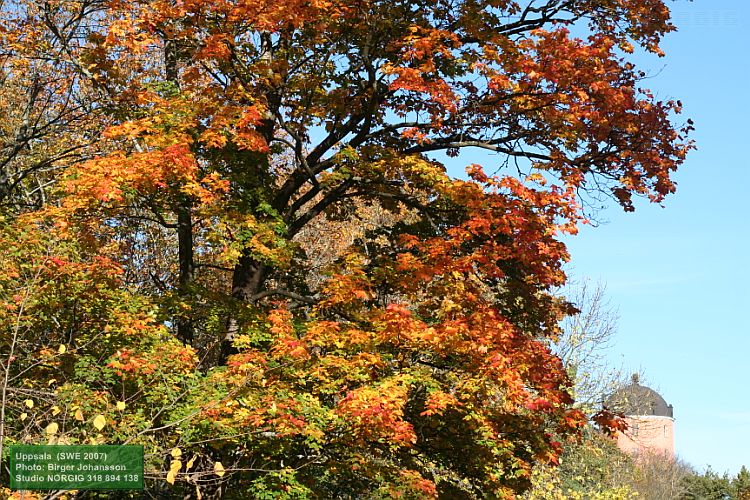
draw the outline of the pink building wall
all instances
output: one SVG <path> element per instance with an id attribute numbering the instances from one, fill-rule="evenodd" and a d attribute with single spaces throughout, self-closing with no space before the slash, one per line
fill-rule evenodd
<path id="1" fill-rule="evenodd" d="M 662 453 L 671 458 L 675 458 L 674 433 L 674 418 L 662 416 L 627 416 L 625 419 L 630 427 L 624 432 L 618 432 L 616 436 L 618 447 L 624 451 L 633 454 L 639 454 L 647 452 L 654 453 Z"/>

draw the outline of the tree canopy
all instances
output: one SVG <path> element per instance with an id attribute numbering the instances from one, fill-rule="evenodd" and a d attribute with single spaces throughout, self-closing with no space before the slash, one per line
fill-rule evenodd
<path id="1" fill-rule="evenodd" d="M 571 406 L 570 383 L 560 360 L 547 347 L 574 306 L 554 293 L 565 281 L 566 248 L 559 238 L 586 221 L 586 196 L 609 195 L 626 210 L 634 210 L 633 196 L 660 202 L 676 189 L 671 176 L 690 150 L 691 123 L 677 123 L 680 101 L 660 101 L 640 85 L 645 75 L 627 60 L 636 49 L 661 55 L 660 39 L 673 29 L 663 0 L 428 0 L 422 1 L 66 0 L 4 2 L 0 27 L 3 51 L 0 100 L 7 118 L 0 127 L 0 242 L 0 321 L 3 340 L 2 438 L 6 442 L 137 443 L 146 445 L 152 496 L 334 498 L 395 496 L 460 498 L 509 497 L 529 487 L 532 467 L 557 462 L 563 438 L 578 433 L 586 418 Z M 491 164 L 466 166 L 466 176 L 449 176 L 446 164 L 474 147 L 496 153 Z"/>

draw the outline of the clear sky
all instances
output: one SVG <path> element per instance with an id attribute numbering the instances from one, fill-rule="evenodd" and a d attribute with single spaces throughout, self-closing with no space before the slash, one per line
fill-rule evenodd
<path id="1" fill-rule="evenodd" d="M 695 120 L 697 147 L 676 177 L 679 191 L 665 201 L 664 208 L 641 203 L 634 214 L 626 214 L 613 206 L 601 214 L 609 222 L 596 228 L 584 228 L 578 236 L 566 240 L 572 255 L 570 275 L 577 278 L 587 277 L 605 283 L 611 303 L 620 310 L 619 330 L 610 353 L 613 364 L 644 373 L 646 379 L 674 406 L 677 453 L 700 470 L 709 465 L 716 471 L 735 474 L 743 464 L 750 466 L 750 271 L 748 246 L 750 242 L 750 151 L 750 94 L 750 0 L 682 0 L 668 3 L 679 31 L 668 36 L 664 44 L 666 58 L 637 57 L 641 67 L 655 76 L 644 83 L 660 98 L 680 98 L 684 104 L 684 116 Z"/>

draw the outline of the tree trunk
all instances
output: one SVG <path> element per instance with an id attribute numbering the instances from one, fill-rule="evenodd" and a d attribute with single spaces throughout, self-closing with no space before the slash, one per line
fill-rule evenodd
<path id="1" fill-rule="evenodd" d="M 177 223 L 178 239 L 178 256 L 179 264 L 178 295 L 182 302 L 186 301 L 190 295 L 190 287 L 194 279 L 193 231 L 190 203 L 186 200 L 178 205 L 177 209 L 178 225 Z M 188 345 L 192 345 L 194 339 L 193 324 L 191 317 L 180 312 L 177 317 L 177 335 L 180 340 Z"/>
<path id="2" fill-rule="evenodd" d="M 234 300 L 245 303 L 252 302 L 255 295 L 261 291 L 269 272 L 270 268 L 255 259 L 244 251 L 233 271 L 232 290 L 231 295 Z M 275 133 L 276 124 L 273 110 L 280 106 L 280 95 L 270 86 L 265 91 L 265 95 L 267 107 L 264 119 L 257 125 L 256 129 L 269 145 L 272 141 Z M 221 342 L 219 364 L 225 364 L 228 356 L 237 352 L 232 343 L 239 331 L 239 323 L 236 313 L 231 313 L 227 321 L 226 333 Z M 266 75 L 271 82 L 273 73 L 270 68 L 273 57 L 273 41 L 270 33 L 264 31 L 261 35 L 261 52 L 260 59 L 267 63 L 269 68 Z M 263 167 L 254 168 L 257 178 L 252 181 L 264 184 L 264 178 L 267 173 L 267 164 Z"/>
<path id="3" fill-rule="evenodd" d="M 252 301 L 253 296 L 261 290 L 268 274 L 269 268 L 245 253 L 240 259 L 233 272 L 232 293 L 232 299 L 246 303 Z M 239 331 L 239 323 L 236 314 L 230 314 L 227 323 L 227 330 L 220 347 L 220 358 L 219 363 L 223 364 L 227 361 L 228 356 L 237 352 L 236 348 L 232 345 L 234 340 Z"/>
<path id="4" fill-rule="evenodd" d="M 178 296 L 182 304 L 190 300 L 190 288 L 194 278 L 194 249 L 192 215 L 191 214 L 192 204 L 188 197 L 179 194 L 180 198 L 175 209 L 177 214 L 178 250 L 179 271 L 178 284 Z M 178 50 L 175 40 L 165 40 L 164 52 L 165 79 L 179 89 L 178 56 Z M 193 323 L 190 313 L 186 314 L 182 311 L 178 311 L 176 319 L 177 335 L 178 339 L 188 345 L 192 345 L 194 340 L 194 332 Z"/>

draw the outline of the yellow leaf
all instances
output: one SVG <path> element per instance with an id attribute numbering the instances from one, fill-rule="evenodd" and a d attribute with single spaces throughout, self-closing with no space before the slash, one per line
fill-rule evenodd
<path id="1" fill-rule="evenodd" d="M 48 386 L 50 386 L 56 383 L 58 381 L 55 379 L 50 379 L 47 383 Z"/>
<path id="2" fill-rule="evenodd" d="M 61 344 L 58 349 L 58 353 L 60 354 L 64 354 L 65 353 L 67 349 L 65 345 Z"/>
<path id="3" fill-rule="evenodd" d="M 79 409 L 75 411 L 74 418 L 79 421 L 84 421 L 84 419 L 83 412 Z"/>
<path id="4" fill-rule="evenodd" d="M 196 456 L 194 456 L 187 462 L 186 466 L 186 470 L 187 470 L 191 469 L 196 459 Z"/>
<path id="5" fill-rule="evenodd" d="M 179 471 L 182 466 L 181 460 L 173 460 L 170 465 L 170 469 L 167 475 L 166 481 L 173 485 L 177 475 Z"/>
<path id="6" fill-rule="evenodd" d="M 96 429 L 101 431 L 105 426 L 106 424 L 106 418 L 102 415 L 100 414 L 95 417 L 93 421 L 93 424 Z"/>
<path id="7" fill-rule="evenodd" d="M 126 406 L 126 403 L 122 401 L 118 401 L 116 404 L 116 408 L 120 411 L 121 411 L 125 410 Z"/>
<path id="8" fill-rule="evenodd" d="M 178 459 L 182 456 L 182 453 L 180 449 L 178 448 L 173 448 L 170 453 L 170 454 L 173 458 Z"/>
<path id="9" fill-rule="evenodd" d="M 220 462 L 215 462 L 214 466 L 214 470 L 216 474 L 220 477 L 223 477 L 225 474 L 225 470 L 223 464 Z"/>
<path id="10" fill-rule="evenodd" d="M 24 401 L 25 406 L 30 409 L 34 407 L 34 401 L 30 399 L 28 399 Z"/>
<path id="11" fill-rule="evenodd" d="M 58 424 L 54 422 L 51 422 L 45 429 L 45 433 L 51 436 L 57 433 L 59 428 Z"/>
<path id="12" fill-rule="evenodd" d="M 166 480 L 167 482 L 171 484 L 174 484 L 177 472 L 172 470 L 171 470 L 167 473 Z"/>
<path id="13" fill-rule="evenodd" d="M 19 418 L 20 418 L 21 421 L 24 421 L 28 416 L 28 414 L 24 412 L 25 413 L 21 413 Z"/>
<path id="14" fill-rule="evenodd" d="M 55 416 L 61 413 L 61 409 L 57 406 L 53 406 L 55 407 L 52 407 L 52 415 Z"/>

